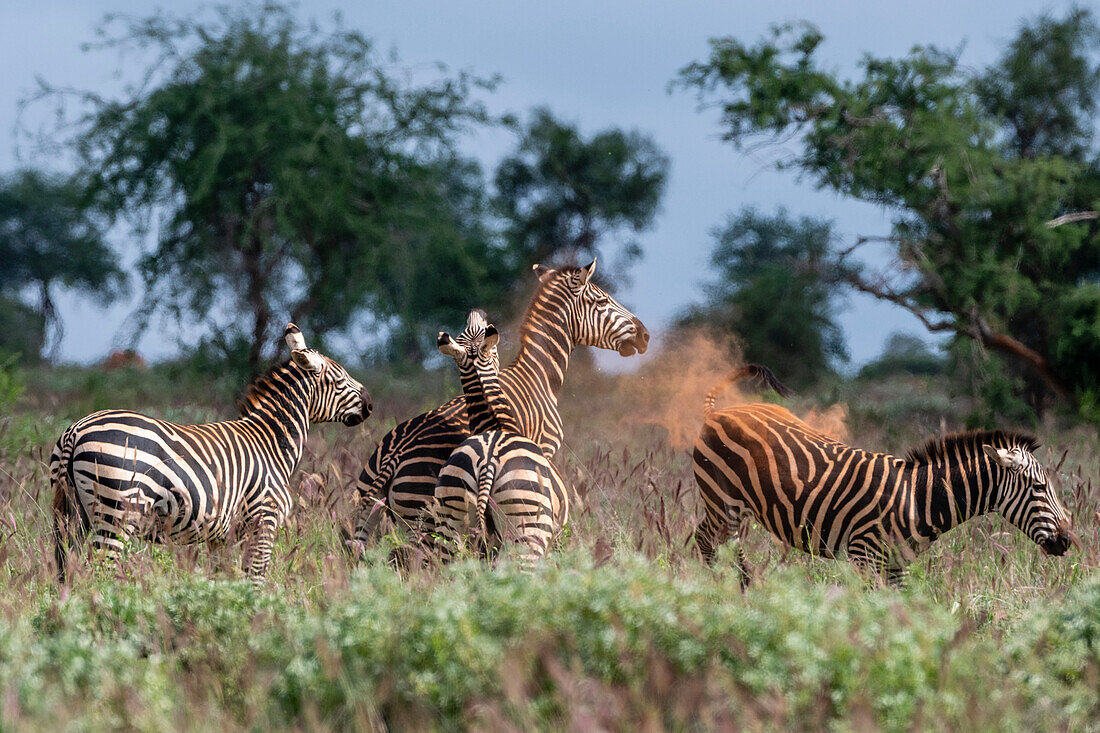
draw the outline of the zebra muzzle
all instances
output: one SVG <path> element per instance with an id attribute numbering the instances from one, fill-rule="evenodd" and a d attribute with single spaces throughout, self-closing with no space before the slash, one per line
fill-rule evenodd
<path id="1" fill-rule="evenodd" d="M 650 334 L 642 322 L 636 316 L 631 320 L 634 327 L 634 334 L 630 338 L 623 341 L 618 348 L 618 353 L 622 356 L 626 357 L 634 355 L 636 353 L 643 354 L 647 351 L 650 338 Z"/>
<path id="2" fill-rule="evenodd" d="M 1059 529 L 1057 533 L 1049 536 L 1039 543 L 1041 548 L 1045 554 L 1052 556 L 1061 556 L 1065 554 L 1071 545 L 1079 550 L 1081 546 L 1079 539 L 1073 531 L 1067 527 Z"/>
<path id="3" fill-rule="evenodd" d="M 343 419 L 343 423 L 349 427 L 361 424 L 372 413 L 373 407 L 371 398 L 365 387 L 360 391 L 361 407 L 360 412 L 350 414 Z"/>

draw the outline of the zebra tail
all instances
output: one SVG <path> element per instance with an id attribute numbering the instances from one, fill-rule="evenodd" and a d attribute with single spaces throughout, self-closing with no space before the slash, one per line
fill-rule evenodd
<path id="1" fill-rule="evenodd" d="M 783 397 L 790 397 L 794 392 L 780 382 L 768 368 L 762 365 L 750 363 L 746 364 L 731 372 L 707 394 L 704 400 L 704 415 L 708 414 L 714 410 L 716 400 L 719 394 L 728 387 L 746 378 L 751 377 L 761 382 L 767 387 Z"/>
<path id="2" fill-rule="evenodd" d="M 73 503 L 74 499 L 74 488 L 70 480 L 70 469 L 74 439 L 72 433 L 67 430 L 57 442 L 51 455 L 50 464 L 51 483 L 54 493 L 52 505 L 55 558 L 59 583 L 65 583 L 68 557 L 69 541 L 72 532 L 75 515 Z"/>
<path id="3" fill-rule="evenodd" d="M 490 460 L 484 464 L 478 478 L 478 492 L 476 501 L 477 521 L 477 539 L 484 547 L 488 548 L 489 542 L 487 523 L 487 513 L 490 493 L 495 480 L 497 469 L 496 462 Z"/>
<path id="4" fill-rule="evenodd" d="M 363 480 L 366 470 L 361 473 L 356 486 L 357 492 L 355 500 L 361 507 L 369 506 L 364 500 L 373 499 L 377 502 L 383 501 L 386 494 L 385 489 L 390 482 L 400 462 L 400 451 L 393 450 L 389 456 L 381 461 L 378 472 L 368 481 Z M 373 454 L 366 464 L 368 468 L 373 463 L 374 457 Z M 381 442 L 375 449 L 375 454 L 383 448 Z"/>

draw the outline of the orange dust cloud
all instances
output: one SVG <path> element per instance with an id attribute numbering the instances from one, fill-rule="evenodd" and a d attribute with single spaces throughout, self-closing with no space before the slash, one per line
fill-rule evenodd
<path id="1" fill-rule="evenodd" d="M 705 395 L 731 371 L 740 365 L 740 347 L 734 339 L 723 342 L 697 331 L 667 333 L 661 349 L 636 374 L 623 376 L 619 382 L 619 404 L 629 405 L 625 420 L 663 426 L 669 433 L 670 444 L 677 450 L 690 450 L 702 424 L 703 402 Z M 718 396 L 717 404 L 721 406 L 745 402 L 736 386 L 731 386 Z M 751 384 L 741 383 L 742 389 L 751 389 Z"/>
<path id="2" fill-rule="evenodd" d="M 801 419 L 813 428 L 829 437 L 842 442 L 849 442 L 850 434 L 847 424 L 849 410 L 845 403 L 837 403 L 824 408 L 812 407 L 807 414 L 800 416 Z"/>
<path id="3" fill-rule="evenodd" d="M 721 341 L 701 331 L 672 332 L 664 337 L 661 349 L 635 374 L 622 376 L 618 383 L 618 403 L 628 406 L 624 420 L 637 423 L 659 425 L 668 430 L 670 446 L 677 450 L 690 451 L 703 423 L 703 404 L 705 396 L 734 370 L 743 364 L 740 345 L 734 337 Z M 849 438 L 847 404 L 836 404 L 825 407 L 812 406 L 806 414 L 800 416 L 797 406 L 787 403 L 788 407 L 811 427 L 837 440 L 845 441 Z M 759 387 L 753 379 L 747 379 L 718 391 L 715 402 L 716 410 L 758 401 Z"/>

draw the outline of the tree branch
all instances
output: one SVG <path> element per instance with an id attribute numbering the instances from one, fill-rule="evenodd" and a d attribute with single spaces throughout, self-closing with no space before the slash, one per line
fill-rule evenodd
<path id="1" fill-rule="evenodd" d="M 1100 215 L 1100 212 L 1093 210 L 1085 210 L 1068 213 L 1045 222 L 1045 226 L 1052 229 L 1065 224 L 1097 219 Z"/>
<path id="2" fill-rule="evenodd" d="M 1057 396 L 1065 400 L 1070 400 L 1070 390 L 1054 371 L 1044 357 L 1034 350 L 1009 335 L 993 331 L 981 317 L 974 313 L 972 317 L 978 340 L 985 346 L 1009 355 L 1023 361 L 1029 365 L 1038 373 Z"/>
<path id="3" fill-rule="evenodd" d="M 928 309 L 922 308 L 911 302 L 905 294 L 896 292 L 884 284 L 868 283 L 854 271 L 843 271 L 839 279 L 859 291 L 902 307 L 919 319 L 930 332 L 952 331 L 976 340 L 983 346 L 1010 356 L 1024 362 L 1034 369 L 1055 394 L 1063 400 L 1071 401 L 1071 391 L 1041 354 L 1009 335 L 994 330 L 976 311 L 972 311 L 967 322 L 960 319 L 934 322 L 928 317 Z"/>

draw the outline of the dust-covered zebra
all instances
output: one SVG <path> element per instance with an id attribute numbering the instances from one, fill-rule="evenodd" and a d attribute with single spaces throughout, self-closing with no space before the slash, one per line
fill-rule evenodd
<path id="1" fill-rule="evenodd" d="M 335 361 L 308 347 L 298 327 L 288 323 L 283 337 L 290 348 L 290 359 L 251 383 L 242 402 L 239 420 L 200 425 L 179 425 L 126 410 L 104 410 L 84 417 L 64 431 L 50 456 L 58 577 L 65 579 L 69 544 L 90 535 L 91 545 L 112 558 L 134 537 L 189 543 L 222 539 L 235 526 L 247 537 L 246 565 L 249 575 L 258 582 L 266 575 L 275 533 L 294 505 L 288 483 L 301 457 L 310 422 L 341 421 L 350 426 L 359 425 L 372 411 L 368 391 Z"/>
<path id="2" fill-rule="evenodd" d="M 738 540 L 749 519 L 755 520 L 782 541 L 801 550 L 831 558 L 845 552 L 851 562 L 884 574 L 888 583 L 900 584 L 913 557 L 944 533 L 968 519 L 991 511 L 999 513 L 1051 555 L 1063 555 L 1076 540 L 1068 515 L 1049 484 L 1045 470 L 1033 454 L 1038 445 L 1032 437 L 1004 431 L 976 431 L 947 435 L 910 450 L 905 458 L 853 448 L 811 428 L 786 409 L 775 404 L 749 404 L 714 410 L 717 391 L 747 374 L 743 369 L 709 393 L 704 404 L 705 420 L 693 451 L 694 472 L 706 512 L 693 537 L 705 560 L 712 562 L 716 547 L 730 538 Z M 738 546 L 738 558 L 745 582 L 749 581 L 742 550 Z"/>
<path id="3" fill-rule="evenodd" d="M 494 355 L 499 335 L 492 325 L 471 329 L 470 324 L 456 340 L 441 332 L 438 339 L 439 351 L 454 358 L 459 370 L 467 406 L 471 414 L 488 414 L 488 428 L 462 441 L 441 469 L 435 491 L 433 509 L 437 531 L 444 540 L 437 546 L 444 559 L 448 559 L 455 548 L 472 538 L 483 552 L 491 556 L 506 542 L 518 544 L 520 561 L 527 567 L 545 555 L 553 538 L 567 522 L 569 510 L 569 490 L 559 473 L 537 444 L 518 433 L 519 424 L 499 384 L 499 370 Z"/>
<path id="4" fill-rule="evenodd" d="M 556 396 L 562 386 L 573 348 L 584 345 L 618 351 L 623 357 L 646 352 L 650 335 L 639 319 L 592 282 L 596 261 L 587 266 L 552 269 L 534 266 L 540 282 L 520 326 L 520 350 L 514 361 L 500 373 L 500 386 L 515 414 L 520 434 L 538 444 L 546 458 L 552 459 L 562 444 L 563 429 Z M 353 530 L 354 540 L 368 544 L 392 521 L 417 529 L 430 530 L 432 521 L 426 509 L 431 501 L 440 469 L 457 446 L 471 434 L 464 397 L 460 396 L 443 405 L 400 424 L 384 436 L 365 465 L 357 484 L 357 509 Z"/>

